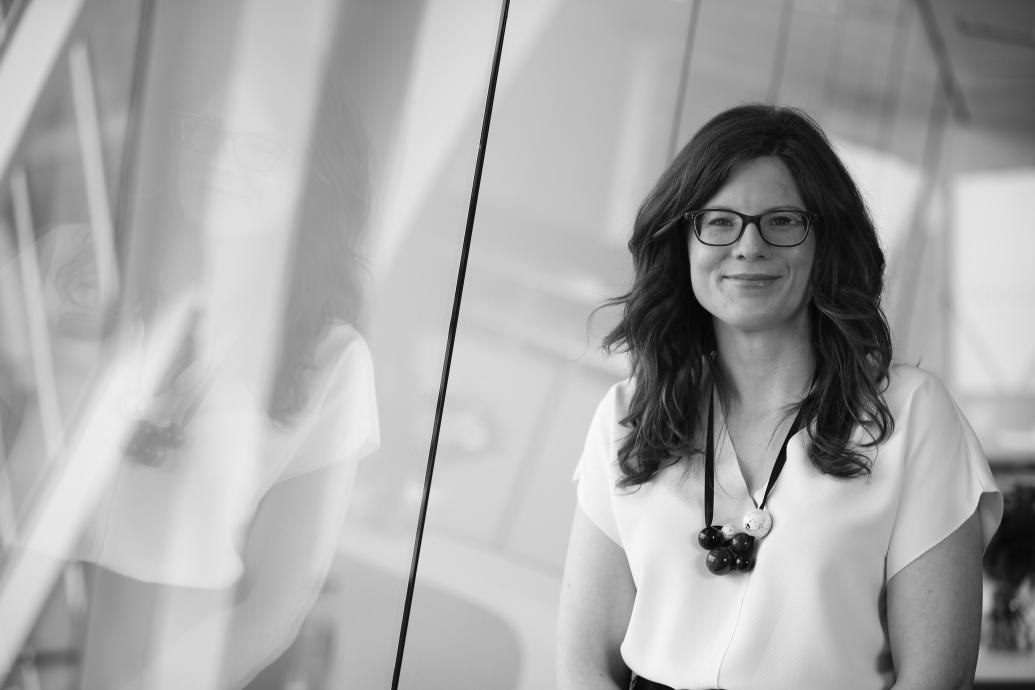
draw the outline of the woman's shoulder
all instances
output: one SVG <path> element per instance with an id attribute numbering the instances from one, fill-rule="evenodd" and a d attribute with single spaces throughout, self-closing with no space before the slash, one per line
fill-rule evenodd
<path id="1" fill-rule="evenodd" d="M 884 394 L 889 407 L 896 418 L 902 413 L 908 410 L 933 413 L 946 412 L 955 409 L 955 403 L 944 382 L 934 373 L 917 365 L 901 362 L 893 362 L 889 368 L 887 389 Z"/>
<path id="2" fill-rule="evenodd" d="M 340 394 L 345 387 L 372 386 L 373 370 L 372 355 L 364 338 L 352 325 L 345 323 L 337 323 L 332 325 L 316 347 L 311 368 L 308 376 L 315 403 L 312 407 L 320 407 L 328 404 L 328 399 Z"/>
<path id="3" fill-rule="evenodd" d="M 630 406 L 635 389 L 635 383 L 634 378 L 630 377 L 611 384 L 601 403 L 601 406 L 607 406 L 618 412 L 623 416 Z"/>
<path id="4" fill-rule="evenodd" d="M 893 361 L 888 369 L 889 391 L 912 391 L 929 387 L 945 387 L 938 375 L 918 365 L 900 361 Z"/>
<path id="5" fill-rule="evenodd" d="M 330 326 L 326 333 L 317 345 L 314 355 L 314 369 L 324 369 L 335 364 L 348 354 L 357 355 L 369 355 L 369 349 L 363 337 L 350 323 L 335 323 Z"/>
<path id="6" fill-rule="evenodd" d="M 606 433 L 613 436 L 617 433 L 623 419 L 627 416 L 631 401 L 634 388 L 632 379 L 625 379 L 611 384 L 603 395 L 596 407 L 590 423 L 591 433 Z"/>

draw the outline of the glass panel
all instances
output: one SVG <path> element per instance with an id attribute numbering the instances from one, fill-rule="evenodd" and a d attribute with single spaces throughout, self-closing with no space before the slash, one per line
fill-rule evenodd
<path id="1" fill-rule="evenodd" d="M 825 115 L 825 121 L 835 133 L 844 133 L 860 144 L 875 148 L 882 131 L 881 122 L 889 101 L 894 95 L 894 78 L 899 66 L 891 64 L 895 48 L 900 39 L 900 2 L 879 2 L 869 0 L 845 3 L 833 52 L 830 58 L 838 67 L 828 83 L 830 112 Z"/>
<path id="2" fill-rule="evenodd" d="M 595 348 L 614 314 L 591 312 L 603 299 L 625 291 L 631 268 L 625 246 L 637 205 L 665 163 L 686 33 L 694 2 L 535 3 L 517 4 L 511 12 L 481 196 L 404 665 L 402 686 L 533 688 L 553 686 L 555 606 L 574 496 L 571 479 L 590 416 L 607 387 L 625 375 L 622 358 L 604 359 Z M 781 103 L 803 106 L 817 116 L 858 176 L 895 259 L 903 255 L 904 236 L 933 203 L 935 170 L 922 167 L 938 156 L 938 75 L 929 45 L 912 3 L 844 2 L 704 2 L 698 5 L 680 144 L 705 119 L 727 106 L 777 93 Z M 456 167 L 440 181 L 436 196 L 462 198 L 467 178 Z M 773 64 L 785 47 L 783 71 Z"/>
<path id="3" fill-rule="evenodd" d="M 799 2 L 794 2 L 791 23 L 788 31 L 786 64 L 784 76 L 780 91 L 780 102 L 800 107 L 820 118 L 824 115 L 830 101 L 830 84 L 834 82 L 839 68 L 839 43 L 844 32 L 847 20 L 844 3 L 828 2 Z"/>
<path id="4" fill-rule="evenodd" d="M 11 35 L 15 29 L 18 19 L 28 0 L 0 0 L 0 55 L 2 55 L 4 49 Z"/>
<path id="5" fill-rule="evenodd" d="M 77 107 L 73 97 L 73 79 L 66 63 L 59 64 L 43 92 L 15 159 L 7 169 L 2 197 L 5 284 L 11 289 L 5 296 L 5 306 L 13 316 L 5 331 L 4 347 L 12 366 L 24 371 L 20 385 L 39 410 L 20 419 L 24 424 L 11 429 L 6 443 L 28 443 L 46 452 L 20 452 L 10 458 L 11 468 L 25 478 L 15 495 L 28 511 L 37 485 L 45 479 L 57 449 L 64 443 L 64 435 L 78 415 L 100 357 L 103 338 L 110 332 L 113 303 L 101 301 L 98 284 L 117 281 L 117 268 L 111 263 L 111 246 L 98 246 L 91 222 Z M 99 3 L 94 10 L 103 20 L 105 12 L 131 17 L 139 4 L 126 1 Z M 122 122 L 104 122 L 110 138 L 120 150 L 126 134 L 124 117 Z M 105 95 L 111 107 L 128 107 L 128 79 L 120 92 Z M 134 44 L 123 36 L 124 59 L 133 55 Z M 34 427 L 43 436 L 31 443 L 27 436 Z"/>
<path id="6" fill-rule="evenodd" d="M 937 237 L 944 232 L 939 209 L 944 203 L 939 176 L 947 120 L 950 115 L 934 56 L 928 43 L 920 16 L 913 4 L 904 5 L 903 19 L 907 40 L 902 61 L 893 84 L 896 108 L 883 122 L 885 150 L 891 155 L 882 169 L 871 175 L 870 195 L 880 201 L 878 221 L 888 250 L 887 306 L 898 353 L 907 360 L 917 361 L 922 357 L 925 366 L 946 376 L 946 324 L 943 310 L 938 307 L 940 286 L 945 279 L 946 243 Z"/>
<path id="7" fill-rule="evenodd" d="M 5 212 L 4 240 L 9 252 L 4 269 L 11 273 L 7 281 L 16 291 L 11 300 L 22 315 L 23 332 L 11 334 L 12 365 L 26 373 L 21 384 L 36 411 L 22 417 L 17 429 L 11 428 L 10 441 L 36 450 L 13 451 L 8 463 L 9 471 L 18 478 L 15 491 L 18 523 L 25 522 L 53 463 L 67 422 L 76 412 L 98 354 L 96 325 L 90 323 L 90 295 L 80 293 L 88 284 L 80 273 L 93 270 L 85 191 L 68 70 L 59 68 L 43 93 L 20 149 L 5 175 L 2 202 Z M 82 353 L 87 363 L 83 377 L 63 377 L 56 373 L 81 343 L 94 343 Z M 83 312 L 82 334 L 78 333 L 79 310 Z"/>
<path id="8" fill-rule="evenodd" d="M 77 37 L 88 48 L 88 63 L 93 81 L 110 205 L 116 215 L 120 209 L 120 184 L 132 170 L 126 158 L 129 134 L 134 70 L 139 68 L 139 61 L 126 58 L 135 51 L 140 22 L 146 18 L 142 13 L 148 5 L 140 0 L 107 0 L 101 3 L 92 0 L 89 11 L 83 14 Z"/>
<path id="9" fill-rule="evenodd" d="M 472 3 L 465 0 L 431 0 L 421 3 L 389 3 L 367 0 L 348 3 L 338 41 L 342 86 L 367 135 L 370 166 L 370 216 L 365 248 L 356 268 L 368 287 L 360 324 L 373 356 L 381 434 L 381 449 L 360 466 L 334 569 L 314 614 L 332 630 L 336 645 L 328 680 L 310 687 L 347 688 L 386 688 L 391 686 L 417 519 L 426 468 L 473 173 L 487 83 L 499 17 L 499 3 Z M 459 599 L 452 587 L 436 590 L 446 602 Z"/>
<path id="10" fill-rule="evenodd" d="M 915 4 L 907 2 L 901 4 L 899 21 L 895 27 L 895 40 L 892 46 L 891 74 L 889 80 L 889 107 L 880 123 L 884 136 L 883 142 L 887 150 L 902 160 L 921 167 L 928 157 L 936 157 L 939 151 L 930 144 L 940 141 L 936 131 L 929 130 L 932 119 L 940 118 L 936 109 L 945 105 L 943 88 L 934 54 L 928 42 L 921 16 Z"/>
<path id="11" fill-rule="evenodd" d="M 786 2 L 701 0 L 698 22 L 693 32 L 692 52 L 681 142 L 713 115 L 723 109 L 744 101 L 765 101 L 775 89 L 777 80 L 782 83 L 788 76 L 781 66 L 781 46 L 786 37 L 782 20 Z"/>
<path id="12" fill-rule="evenodd" d="M 630 2 L 587 0 L 579 2 L 521 2 L 511 7 L 471 254 L 400 688 L 457 687 L 513 689 L 554 687 L 553 645 L 557 594 L 574 499 L 571 477 L 592 412 L 612 381 L 623 377 L 623 362 L 603 359 L 596 346 L 614 314 L 602 313 L 590 323 L 589 314 L 604 299 L 622 291 L 631 271 L 624 243 L 641 195 L 666 162 L 690 5 L 659 0 Z M 432 197 L 458 203 L 466 198 L 470 172 L 457 164 L 436 185 Z"/>
<path id="13" fill-rule="evenodd" d="M 98 447 L 97 433 L 117 436 L 119 424 L 95 423 L 93 437 L 79 433 L 87 418 L 98 419 L 98 393 L 110 398 L 113 370 L 105 359 L 112 346 L 119 280 L 110 209 L 119 199 L 112 181 L 119 172 L 127 135 L 127 117 L 141 6 L 138 0 L 96 1 L 76 22 L 37 101 L 29 123 L 5 168 L 0 196 L 0 256 L 3 286 L 2 371 L 3 456 L 0 463 L 0 546 L 0 600 L 7 634 L 0 638 L 0 676 L 23 686 L 73 683 L 78 674 L 76 646 L 82 644 L 86 585 L 79 567 L 60 568 L 82 527 L 81 518 L 92 509 L 104 471 L 98 462 L 91 469 L 82 460 Z M 122 27 L 117 36 L 96 53 L 98 25 Z M 97 81 L 95 54 L 105 56 L 98 63 L 117 62 L 121 67 Z M 92 469 L 91 478 L 83 483 L 74 477 Z M 24 643 L 18 661 L 12 659 Z"/>
<path id="14" fill-rule="evenodd" d="M 455 281 L 499 6 L 448 0 L 420 3 L 312 2 L 301 8 L 271 1 L 162 3 L 154 11 L 134 178 L 121 188 L 129 81 L 133 62 L 127 17 L 103 15 L 114 2 L 90 4 L 66 52 L 87 44 L 91 72 L 109 200 L 128 188 L 135 193 L 115 250 L 125 264 L 117 329 L 101 346 L 79 334 L 79 359 L 57 373 L 58 387 L 87 395 L 77 414 L 58 417 L 72 435 L 98 429 L 97 413 L 109 412 L 126 432 L 101 453 L 71 453 L 49 474 L 37 453 L 23 456 L 36 484 L 14 486 L 16 508 L 30 501 L 32 486 L 66 486 L 76 469 L 105 467 L 114 479 L 96 482 L 98 507 L 66 514 L 44 510 L 69 543 L 21 562 L 55 571 L 52 555 L 68 561 L 35 622 L 32 638 L 11 682 L 95 688 L 388 687 L 391 683 Z M 94 236 L 90 181 L 75 122 L 76 84 L 64 73 L 53 76 L 25 144 L 48 152 L 47 165 L 26 166 L 33 216 L 39 229 L 71 217 L 79 234 L 37 231 L 36 254 L 61 258 Z M 15 321 L 48 314 L 28 297 L 4 290 L 5 349 L 31 363 L 35 350 Z M 132 373 L 164 351 L 168 366 L 134 384 L 115 411 L 101 404 L 98 376 L 119 367 Z M 23 286 L 15 209 L 10 197 L 2 207 L 5 284 Z M 439 180 L 454 171 L 467 171 L 466 192 L 442 195 Z M 13 383 L 0 398 L 5 407 L 32 410 Z M 0 381 L 33 375 L 33 366 L 0 367 Z M 0 598 L 25 592 L 23 579 L 0 585 Z M 17 528 L 19 519 L 3 513 L 0 528 Z"/>

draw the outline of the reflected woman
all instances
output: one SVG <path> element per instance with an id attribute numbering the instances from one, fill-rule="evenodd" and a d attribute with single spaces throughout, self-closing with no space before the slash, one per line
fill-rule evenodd
<path id="1" fill-rule="evenodd" d="M 266 220 L 241 202 L 233 187 L 219 217 L 218 237 L 199 238 L 206 251 L 235 252 L 240 271 L 219 259 L 209 266 L 210 284 L 237 313 L 204 312 L 160 392 L 144 406 L 116 482 L 84 540 L 84 560 L 91 562 L 91 608 L 83 675 L 83 688 L 239 688 L 288 648 L 315 601 L 331 567 L 358 462 L 378 448 L 379 432 L 370 352 L 354 326 L 360 310 L 358 243 L 368 204 L 366 157 L 360 128 L 334 88 L 321 104 L 287 273 L 285 305 L 269 385 L 239 380 L 241 364 L 265 343 L 248 341 L 248 327 L 275 310 L 250 302 L 248 265 L 264 236 L 252 224 Z M 210 141 L 230 144 L 199 151 L 195 139 L 188 155 L 230 156 L 196 173 L 214 176 L 209 195 L 222 194 L 235 166 L 248 162 L 233 145 L 241 125 L 209 118 Z M 246 181 L 268 171 L 245 170 L 238 176 Z M 270 390 L 265 402 L 252 396 L 257 390 Z"/>
<path id="2" fill-rule="evenodd" d="M 968 688 L 975 672 L 981 612 L 981 555 L 1000 518 L 1003 503 L 973 432 L 938 379 L 921 369 L 892 361 L 890 333 L 880 306 L 885 261 L 859 190 L 818 125 L 800 110 L 748 104 L 721 113 L 703 126 L 669 166 L 640 208 L 629 245 L 635 266 L 634 285 L 614 302 L 625 311 L 604 346 L 629 352 L 632 376 L 611 389 L 596 411 L 576 473 L 578 502 L 566 561 L 559 621 L 558 680 L 561 688 L 728 688 Z"/>

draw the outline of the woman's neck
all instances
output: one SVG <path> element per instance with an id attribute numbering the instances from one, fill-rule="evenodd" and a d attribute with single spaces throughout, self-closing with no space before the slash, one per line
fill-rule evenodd
<path id="1" fill-rule="evenodd" d="M 806 328 L 787 332 L 737 331 L 716 326 L 716 335 L 718 364 L 727 387 L 728 404 L 750 417 L 772 413 L 798 401 L 807 393 L 813 378 L 815 366 L 815 354 Z"/>

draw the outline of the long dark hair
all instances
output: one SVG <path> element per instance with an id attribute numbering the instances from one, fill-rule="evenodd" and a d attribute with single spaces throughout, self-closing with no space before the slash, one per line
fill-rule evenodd
<path id="1" fill-rule="evenodd" d="M 629 246 L 636 272 L 631 290 L 606 304 L 624 308 L 620 322 L 602 341 L 607 352 L 627 351 L 635 384 L 627 416 L 620 422 L 630 430 L 617 451 L 623 487 L 634 487 L 650 480 L 661 468 L 700 453 L 701 409 L 713 383 L 723 385 L 712 355 L 715 345 L 712 317 L 694 297 L 690 282 L 685 223 L 672 223 L 685 211 L 699 207 L 715 195 L 740 165 L 762 157 L 776 157 L 785 163 L 808 210 L 819 217 L 815 230 L 816 248 L 811 277 L 810 317 L 817 373 L 812 390 L 800 404 L 809 433 L 809 458 L 820 471 L 842 478 L 868 474 L 870 461 L 861 449 L 877 445 L 888 437 L 895 423 L 883 398 L 892 351 L 889 327 L 880 305 L 885 261 L 873 223 L 856 185 L 816 121 L 798 109 L 751 103 L 724 111 L 705 124 L 673 160 L 639 208 Z M 851 443 L 854 429 L 862 426 L 870 438 L 859 447 Z"/>
<path id="2" fill-rule="evenodd" d="M 289 289 L 283 317 L 279 357 L 267 410 L 273 421 L 288 426 L 308 403 L 310 391 L 306 375 L 313 365 L 317 347 L 334 324 L 355 324 L 360 314 L 362 276 L 367 268 L 359 253 L 359 243 L 364 232 L 369 204 L 369 159 L 364 128 L 346 102 L 340 87 L 332 83 L 324 92 L 318 110 L 291 264 Z M 331 82 L 337 78 L 332 74 L 327 79 Z"/>

